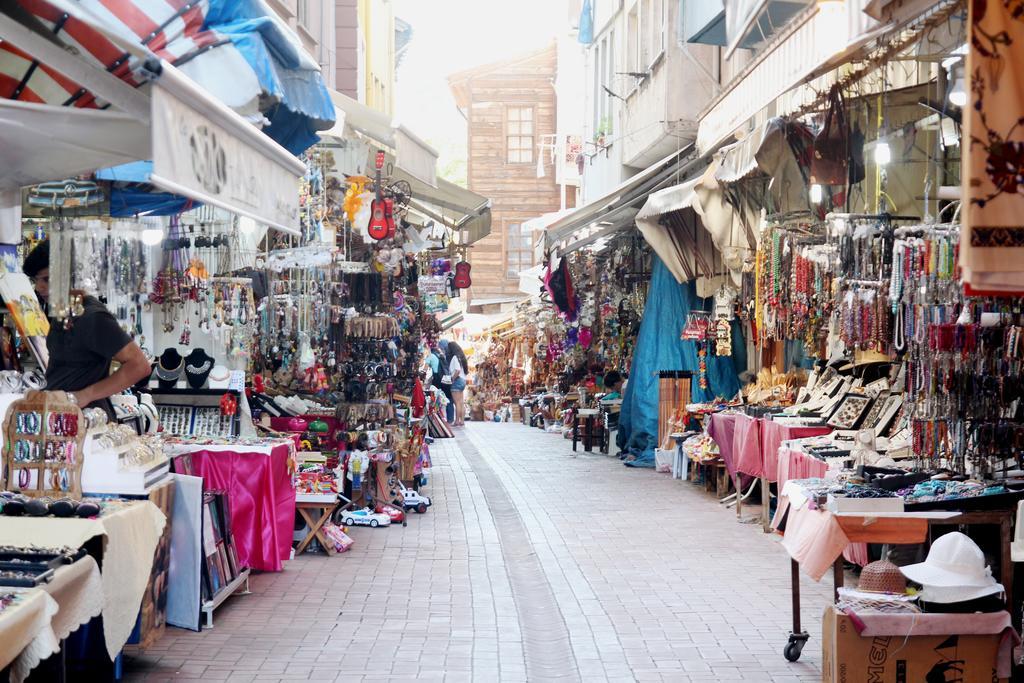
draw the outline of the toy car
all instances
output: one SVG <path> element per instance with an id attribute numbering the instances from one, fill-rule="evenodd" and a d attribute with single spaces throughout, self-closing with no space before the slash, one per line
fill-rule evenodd
<path id="1" fill-rule="evenodd" d="M 363 509 L 346 511 L 343 517 L 343 523 L 350 526 L 369 526 L 375 528 L 379 526 L 387 526 L 391 524 L 391 519 L 389 515 L 382 513 L 377 513 L 367 507 Z"/>
<path id="2" fill-rule="evenodd" d="M 429 497 L 421 495 L 416 491 L 407 488 L 402 485 L 401 490 L 403 498 L 403 507 L 407 510 L 413 510 L 422 515 L 432 503 Z"/>
<path id="3" fill-rule="evenodd" d="M 389 516 L 391 523 L 396 524 L 402 524 L 405 520 L 405 512 L 397 506 L 389 504 L 385 504 L 381 506 L 381 512 Z"/>

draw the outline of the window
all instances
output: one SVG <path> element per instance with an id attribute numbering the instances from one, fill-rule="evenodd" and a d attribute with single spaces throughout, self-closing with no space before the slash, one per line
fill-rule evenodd
<path id="1" fill-rule="evenodd" d="M 534 130 L 533 107 L 507 107 L 506 112 L 506 130 L 507 162 L 511 164 L 524 163 L 532 163 L 534 159 L 533 155 L 534 147 Z"/>
<path id="2" fill-rule="evenodd" d="M 533 267 L 533 244 L 532 233 L 524 231 L 520 223 L 510 223 L 506 225 L 505 238 L 505 253 L 506 279 L 517 279 L 520 272 Z"/>
<path id="3" fill-rule="evenodd" d="M 614 59 L 614 31 L 610 31 L 596 45 L 593 52 L 593 82 L 594 86 L 593 101 L 594 105 L 593 118 L 593 131 L 595 135 L 610 135 L 612 131 L 612 100 L 605 88 L 611 89 L 614 93 L 613 85 L 616 67 Z"/>

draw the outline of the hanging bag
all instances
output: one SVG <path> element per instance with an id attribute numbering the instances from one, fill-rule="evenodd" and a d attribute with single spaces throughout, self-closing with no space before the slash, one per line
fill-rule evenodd
<path id="1" fill-rule="evenodd" d="M 850 143 L 850 131 L 845 110 L 845 105 L 840 88 L 837 84 L 831 90 L 828 97 L 829 105 L 822 128 L 815 137 L 811 164 L 810 183 L 822 185 L 846 185 L 849 177 Z"/>

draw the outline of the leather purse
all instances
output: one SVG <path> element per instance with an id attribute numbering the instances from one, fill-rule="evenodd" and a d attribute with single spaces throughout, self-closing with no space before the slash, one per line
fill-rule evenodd
<path id="1" fill-rule="evenodd" d="M 840 87 L 836 84 L 831 90 L 828 97 L 829 105 L 822 128 L 815 137 L 810 168 L 810 184 L 829 185 L 846 185 L 849 177 L 850 153 L 850 131 L 845 109 L 845 104 Z"/>

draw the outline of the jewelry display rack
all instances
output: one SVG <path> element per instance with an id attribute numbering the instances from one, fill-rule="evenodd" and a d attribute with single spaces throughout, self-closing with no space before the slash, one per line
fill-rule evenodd
<path id="1" fill-rule="evenodd" d="M 29 391 L 25 397 L 14 402 L 9 409 L 3 426 L 4 430 L 4 488 L 34 497 L 50 496 L 79 498 L 82 492 L 81 479 L 86 422 L 79 407 L 68 401 L 65 392 Z"/>
<path id="2" fill-rule="evenodd" d="M 239 412 L 236 408 L 235 415 L 222 415 L 220 409 L 220 400 L 226 393 L 235 397 L 237 406 L 240 399 L 239 392 L 225 389 L 154 389 L 149 390 L 161 415 L 161 424 L 165 433 L 186 437 L 190 436 L 199 437 L 234 438 L 239 434 Z"/>

